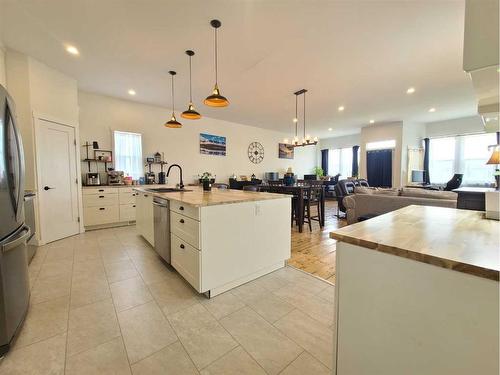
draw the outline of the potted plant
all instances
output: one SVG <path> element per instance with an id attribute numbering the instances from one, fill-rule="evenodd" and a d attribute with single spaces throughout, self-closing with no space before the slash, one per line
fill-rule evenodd
<path id="1" fill-rule="evenodd" d="M 322 179 L 321 178 L 324 174 L 324 172 L 322 168 L 320 167 L 314 167 L 313 169 L 313 173 L 316 174 L 318 180 Z"/>
<path id="2" fill-rule="evenodd" d="M 204 172 L 200 178 L 200 180 L 203 186 L 203 190 L 206 191 L 211 191 L 211 187 L 214 180 L 210 172 Z"/>

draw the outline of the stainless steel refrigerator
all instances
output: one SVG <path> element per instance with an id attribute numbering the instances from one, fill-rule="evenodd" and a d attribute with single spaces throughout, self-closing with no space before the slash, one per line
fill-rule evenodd
<path id="1" fill-rule="evenodd" d="M 30 232 L 29 228 L 25 225 L 24 210 L 24 156 L 21 137 L 16 123 L 15 108 L 14 103 L 4 87 L 0 85 L 0 356 L 6 353 L 9 349 L 13 339 L 21 327 L 29 305 L 29 282 L 28 271 L 27 242 Z"/>

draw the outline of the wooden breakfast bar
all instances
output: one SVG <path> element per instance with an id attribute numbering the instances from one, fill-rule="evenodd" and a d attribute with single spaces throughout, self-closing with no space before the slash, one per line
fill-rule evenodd
<path id="1" fill-rule="evenodd" d="M 334 359 L 334 373 L 338 375 L 382 374 L 387 375 L 406 374 L 449 374 L 460 375 L 470 374 L 497 375 L 499 371 L 499 260 L 500 222 L 484 219 L 484 212 L 436 207 L 410 206 L 334 231 L 329 236 L 339 241 L 337 245 L 336 324 Z"/>

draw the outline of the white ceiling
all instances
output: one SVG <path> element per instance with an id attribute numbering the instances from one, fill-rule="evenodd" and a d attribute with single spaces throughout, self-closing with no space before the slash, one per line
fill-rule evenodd
<path id="1" fill-rule="evenodd" d="M 131 100 L 170 107 L 169 69 L 178 71 L 176 82 L 176 106 L 182 110 L 188 99 L 188 70 L 186 49 L 194 49 L 193 69 L 195 105 L 205 116 L 283 131 L 291 131 L 294 112 L 294 90 L 308 88 L 308 133 L 324 137 L 358 132 L 371 119 L 381 122 L 398 120 L 428 122 L 476 114 L 472 83 L 462 69 L 464 1 L 417 0 L 413 1 L 341 1 L 277 0 L 255 1 L 233 0 L 142 0 L 0 0 L 2 4 L 2 31 L 4 44 L 32 56 L 77 79 L 82 90 L 131 99 L 126 90 L 133 88 L 138 94 Z M 208 22 L 213 18 L 221 19 L 219 80 L 222 93 L 232 102 L 228 108 L 207 108 L 200 102 L 210 93 L 213 83 L 213 32 Z M 82 54 L 78 57 L 68 55 L 63 48 L 68 43 L 76 45 Z M 417 89 L 413 95 L 406 95 L 406 89 L 412 85 Z M 345 105 L 345 112 L 337 112 L 338 105 Z M 434 113 L 427 112 L 430 106 L 438 110 Z"/>

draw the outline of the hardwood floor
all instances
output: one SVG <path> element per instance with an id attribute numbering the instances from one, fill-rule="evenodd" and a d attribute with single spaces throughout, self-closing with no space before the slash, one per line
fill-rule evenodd
<path id="1" fill-rule="evenodd" d="M 302 233 L 300 233 L 295 225 L 292 229 L 292 254 L 291 258 L 288 262 L 288 264 L 331 282 L 335 284 L 335 260 L 336 240 L 329 239 L 329 233 L 333 230 L 347 225 L 345 219 L 339 219 L 335 216 L 337 203 L 333 201 L 327 201 L 325 209 L 325 226 L 321 230 L 318 223 L 313 221 L 312 226 L 312 233 L 306 224 Z"/>

